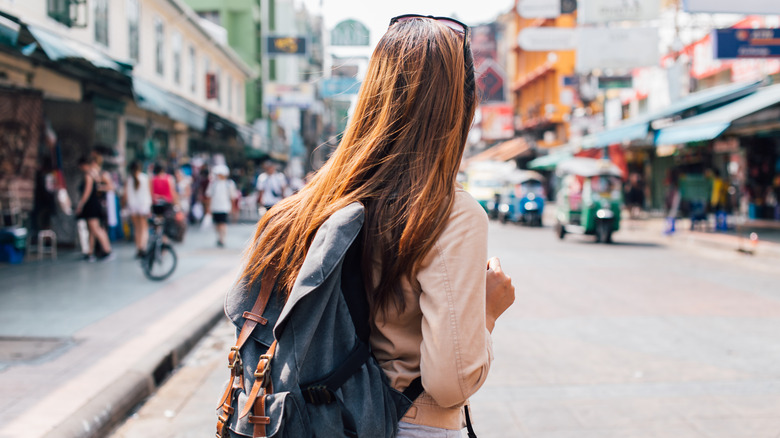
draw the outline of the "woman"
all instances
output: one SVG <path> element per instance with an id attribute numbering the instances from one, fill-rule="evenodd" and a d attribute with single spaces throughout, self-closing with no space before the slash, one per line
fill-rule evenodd
<path id="1" fill-rule="evenodd" d="M 83 180 L 80 186 L 80 191 L 81 195 L 76 210 L 77 218 L 86 220 L 91 240 L 93 239 L 100 245 L 103 251 L 100 256 L 100 260 L 108 260 L 113 258 L 111 251 L 111 246 L 106 232 L 101 225 L 101 221 L 103 217 L 103 209 L 101 196 L 99 194 L 97 186 L 101 177 L 95 168 L 95 162 L 93 158 L 82 158 L 79 162 L 79 167 L 83 174 Z M 87 261 L 94 261 L 97 259 L 94 253 L 94 247 L 90 244 L 90 252 L 87 256 Z"/>
<path id="2" fill-rule="evenodd" d="M 372 317 L 371 348 L 394 388 L 402 391 L 419 375 L 425 390 L 400 422 L 399 436 L 459 436 L 464 420 L 462 407 L 486 380 L 492 357 L 490 333 L 497 319 L 514 301 L 514 288 L 494 257 L 486 270 L 488 220 L 480 205 L 455 183 L 476 105 L 474 70 L 466 26 L 454 20 L 415 16 L 394 17 L 372 56 L 352 120 L 332 157 L 298 193 L 281 201 L 260 219 L 243 277 L 257 280 L 265 269 L 282 264 L 286 267 L 276 280 L 282 292 L 290 292 L 311 241 L 319 226 L 333 213 L 355 201 L 365 205 L 362 266 Z"/>
<path id="3" fill-rule="evenodd" d="M 151 188 L 152 200 L 154 204 L 165 203 L 174 206 L 178 204 L 178 199 L 175 182 L 173 177 L 165 171 L 164 166 L 160 163 L 154 163 L 153 172 L 154 175 L 151 181 Z"/>
<path id="4" fill-rule="evenodd" d="M 238 198 L 238 192 L 234 182 L 228 178 L 229 170 L 227 166 L 223 165 L 218 165 L 213 168 L 214 178 L 209 184 L 204 195 L 208 198 L 208 203 L 217 234 L 217 246 L 223 248 L 226 235 L 228 216 L 232 209 L 233 200 Z"/>
<path id="5" fill-rule="evenodd" d="M 135 243 L 137 251 L 136 258 L 142 257 L 146 249 L 149 231 L 148 230 L 148 218 L 151 212 L 152 197 L 148 176 L 142 172 L 142 165 L 140 161 L 135 161 L 131 164 L 130 171 L 130 177 L 127 181 L 125 191 L 127 208 L 131 218 Z"/>

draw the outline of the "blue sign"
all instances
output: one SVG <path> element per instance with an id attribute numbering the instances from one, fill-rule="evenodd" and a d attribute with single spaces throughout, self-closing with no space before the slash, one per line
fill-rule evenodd
<path id="1" fill-rule="evenodd" d="M 330 98 L 341 95 L 346 96 L 354 95 L 358 93 L 361 83 L 357 79 L 349 77 L 339 77 L 322 80 L 319 89 L 320 98 Z"/>
<path id="2" fill-rule="evenodd" d="M 760 58 L 776 58 L 780 57 L 780 29 L 715 29 L 712 34 L 715 59 Z"/>

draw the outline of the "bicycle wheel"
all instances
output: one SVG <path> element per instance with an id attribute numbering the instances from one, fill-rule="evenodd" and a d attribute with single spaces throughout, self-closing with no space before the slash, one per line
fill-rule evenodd
<path id="1" fill-rule="evenodd" d="M 174 271 L 177 264 L 177 257 L 175 252 L 171 246 L 163 242 L 156 248 L 148 253 L 142 264 L 144 275 L 151 280 L 161 281 L 169 277 Z"/>

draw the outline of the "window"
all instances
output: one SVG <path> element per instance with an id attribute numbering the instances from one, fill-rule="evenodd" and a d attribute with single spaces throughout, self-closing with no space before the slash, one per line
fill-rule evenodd
<path id="1" fill-rule="evenodd" d="M 140 7 L 139 0 L 127 0 L 126 6 L 127 8 L 128 32 L 128 52 L 129 58 L 137 62 L 139 61 L 139 29 Z"/>
<path id="2" fill-rule="evenodd" d="M 165 33 L 164 24 L 161 18 L 157 17 L 154 21 L 155 43 L 156 72 L 161 75 L 164 75 L 164 41 Z"/>
<path id="3" fill-rule="evenodd" d="M 182 38 L 180 33 L 174 31 L 171 41 L 173 60 L 172 69 L 173 67 L 173 77 L 174 81 L 177 85 L 181 84 L 181 80 L 182 42 Z"/>
<path id="4" fill-rule="evenodd" d="M 87 15 L 86 4 L 86 0 L 47 0 L 47 12 L 49 17 L 69 27 L 86 27 L 86 19 Z"/>
<path id="5" fill-rule="evenodd" d="M 227 102 L 227 109 L 228 113 L 232 113 L 233 111 L 233 94 L 232 77 L 228 75 L 226 80 L 227 82 L 226 86 Z"/>
<path id="6" fill-rule="evenodd" d="M 95 19 L 94 24 L 95 36 L 95 42 L 108 47 L 109 43 L 108 38 L 108 24 L 109 10 L 108 0 L 94 0 L 94 15 Z"/>
<path id="7" fill-rule="evenodd" d="M 197 90 L 197 68 L 196 49 L 193 45 L 189 46 L 190 68 L 190 89 L 193 94 L 196 94 Z"/>

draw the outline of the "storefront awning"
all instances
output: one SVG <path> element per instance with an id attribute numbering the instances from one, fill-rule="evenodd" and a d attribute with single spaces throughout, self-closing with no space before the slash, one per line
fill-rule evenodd
<path id="1" fill-rule="evenodd" d="M 759 89 L 754 93 L 722 107 L 703 114 L 679 121 L 668 127 L 660 130 L 656 135 L 655 144 L 660 145 L 680 144 L 711 140 L 717 137 L 727 130 L 734 121 L 774 105 L 780 104 L 780 84 Z"/>
<path id="2" fill-rule="evenodd" d="M 207 114 L 206 110 L 183 98 L 168 92 L 140 78 L 133 77 L 133 92 L 136 103 L 142 109 L 163 115 L 172 119 L 186 124 L 197 131 L 204 131 L 206 127 Z"/>
<path id="3" fill-rule="evenodd" d="M 4 16 L 0 16 L 0 43 L 4 44 L 11 47 L 16 47 L 19 33 L 20 29 L 20 24 Z"/>
<path id="4" fill-rule="evenodd" d="M 559 163 L 572 157 L 574 155 L 570 152 L 565 152 L 556 152 L 548 155 L 542 156 L 531 161 L 527 165 L 528 169 L 535 170 L 551 170 L 555 168 Z"/>
<path id="5" fill-rule="evenodd" d="M 27 24 L 26 27 L 35 40 L 49 59 L 53 61 L 58 61 L 66 59 L 85 60 L 97 68 L 110 69 L 124 74 L 129 75 L 132 70 L 132 65 L 115 60 L 102 52 L 94 48 L 76 41 L 65 38 L 46 29 L 33 25 Z"/>
<path id="6" fill-rule="evenodd" d="M 614 144 L 624 143 L 646 139 L 650 130 L 653 121 L 669 118 L 687 111 L 695 109 L 700 113 L 711 110 L 720 106 L 754 93 L 762 83 L 758 81 L 750 81 L 714 87 L 691 94 L 680 99 L 661 110 L 652 113 L 627 120 L 619 126 L 591 135 L 583 139 L 582 147 L 586 149 L 604 147 Z"/>
<path id="7" fill-rule="evenodd" d="M 530 151 L 530 145 L 522 138 L 518 137 L 501 143 L 491 147 L 468 159 L 467 162 L 469 163 L 481 161 L 508 161 Z"/>

